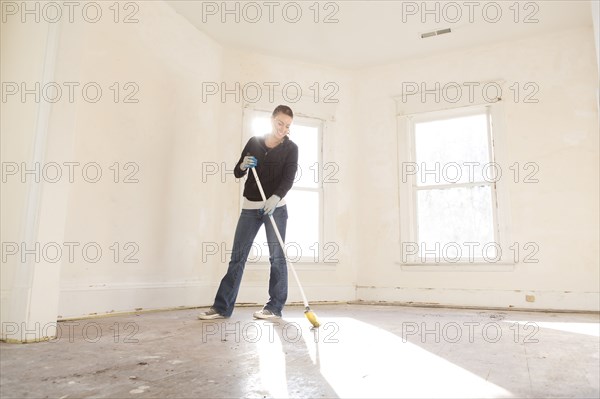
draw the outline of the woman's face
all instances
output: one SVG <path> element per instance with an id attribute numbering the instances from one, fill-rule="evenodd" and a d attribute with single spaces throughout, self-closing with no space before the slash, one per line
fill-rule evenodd
<path id="1" fill-rule="evenodd" d="M 291 125 L 293 118 L 283 113 L 279 113 L 275 115 L 277 116 L 272 117 L 272 132 L 275 137 L 280 140 L 284 138 L 289 132 L 290 125 Z"/>

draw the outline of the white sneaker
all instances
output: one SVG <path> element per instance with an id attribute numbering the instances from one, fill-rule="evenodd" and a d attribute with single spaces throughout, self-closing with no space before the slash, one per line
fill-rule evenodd
<path id="1" fill-rule="evenodd" d="M 281 318 L 281 316 L 276 315 L 272 312 L 271 311 L 266 309 L 261 310 L 253 313 L 254 318 L 261 319 L 266 319 Z"/>
<path id="2" fill-rule="evenodd" d="M 221 319 L 226 317 L 219 313 L 213 308 L 211 307 L 208 311 L 200 313 L 198 316 L 198 319 L 203 320 Z"/>

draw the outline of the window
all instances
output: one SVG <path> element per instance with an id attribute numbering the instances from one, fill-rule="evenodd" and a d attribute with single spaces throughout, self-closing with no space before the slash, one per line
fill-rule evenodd
<path id="1" fill-rule="evenodd" d="M 401 117 L 400 157 L 401 217 L 401 255 L 403 264 L 495 264 L 502 262 L 506 241 L 505 229 L 498 205 L 498 184 L 502 173 L 496 159 L 493 117 L 491 106 L 479 106 L 425 113 Z"/>
<path id="2" fill-rule="evenodd" d="M 299 152 L 298 169 L 293 187 L 287 194 L 285 198 L 288 209 L 288 217 L 286 233 L 286 253 L 289 259 L 294 262 L 318 262 L 321 255 L 319 250 L 322 234 L 322 197 L 323 188 L 320 174 L 322 153 L 322 125 L 321 120 L 295 116 L 290 129 L 290 139 L 299 146 Z M 271 131 L 270 112 L 256 111 L 251 111 L 247 117 L 247 132 L 244 138 L 244 144 L 252 136 L 262 136 Z M 249 262 L 268 262 L 269 253 L 264 226 L 258 233 L 249 256 Z"/>

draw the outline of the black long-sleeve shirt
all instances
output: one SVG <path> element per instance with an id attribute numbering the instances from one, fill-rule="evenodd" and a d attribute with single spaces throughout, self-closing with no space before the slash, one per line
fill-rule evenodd
<path id="1" fill-rule="evenodd" d="M 245 156 L 250 155 L 254 156 L 257 160 L 256 170 L 258 175 L 267 199 L 274 194 L 283 199 L 293 185 L 298 165 L 298 146 L 286 136 L 282 143 L 271 149 L 265 146 L 265 137 L 254 137 L 249 139 L 242 152 L 239 160 L 234 169 L 234 174 L 236 178 L 240 178 L 248 173 L 248 169 L 241 171 L 240 166 Z M 254 173 L 250 173 L 246 181 L 243 194 L 244 197 L 251 201 L 263 201 L 254 177 Z"/>

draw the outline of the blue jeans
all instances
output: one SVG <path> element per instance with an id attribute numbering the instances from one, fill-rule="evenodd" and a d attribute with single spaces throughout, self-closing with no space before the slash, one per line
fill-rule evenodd
<path id="1" fill-rule="evenodd" d="M 231 257 L 226 275 L 222 279 L 214 301 L 213 308 L 222 315 L 226 317 L 231 316 L 239 290 L 245 265 L 253 242 L 262 224 L 264 223 L 270 256 L 269 258 L 271 266 L 269 284 L 269 302 L 263 307 L 280 317 L 287 298 L 288 290 L 288 281 L 287 266 L 283 251 L 275 233 L 268 215 L 260 215 L 259 210 L 242 209 L 235 233 Z M 275 209 L 273 216 L 278 229 L 284 242 L 288 215 L 287 206 L 284 205 Z"/>

